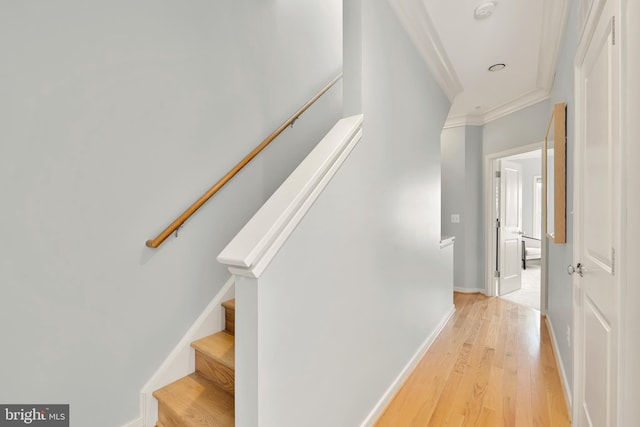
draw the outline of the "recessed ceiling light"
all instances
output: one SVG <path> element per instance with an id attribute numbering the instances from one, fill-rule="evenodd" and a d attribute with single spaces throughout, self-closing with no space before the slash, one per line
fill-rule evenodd
<path id="1" fill-rule="evenodd" d="M 475 9 L 474 13 L 474 17 L 479 20 L 481 19 L 485 19 L 492 15 L 492 14 L 496 8 L 496 1 L 486 1 L 479 4 Z"/>
<path id="2" fill-rule="evenodd" d="M 496 63 L 488 68 L 488 70 L 492 72 L 499 71 L 505 68 L 506 66 L 506 64 L 502 63 Z"/>

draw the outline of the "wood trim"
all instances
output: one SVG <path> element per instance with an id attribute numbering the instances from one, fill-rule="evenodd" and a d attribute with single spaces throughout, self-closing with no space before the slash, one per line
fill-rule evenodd
<path id="1" fill-rule="evenodd" d="M 559 103 L 554 106 L 554 132 L 555 148 L 554 158 L 554 181 L 555 185 L 554 192 L 554 214 L 555 216 L 554 225 L 555 234 L 554 243 L 566 243 L 566 103 Z"/>
<path id="2" fill-rule="evenodd" d="M 553 112 L 546 131 L 543 152 L 543 192 L 544 202 L 543 207 L 544 211 L 543 216 L 543 231 L 550 242 L 557 243 L 566 243 L 566 127 L 566 103 L 556 103 L 553 108 Z M 553 214 L 553 234 L 550 234 L 548 228 L 548 210 L 547 206 L 548 188 L 548 162 L 547 155 L 548 151 L 549 133 L 553 125 L 553 156 L 554 160 L 553 165 L 554 174 L 553 179 L 553 195 L 554 199 Z"/>
<path id="3" fill-rule="evenodd" d="M 248 154 L 197 200 L 160 233 L 154 238 L 146 241 L 146 246 L 152 248 L 157 248 L 173 233 L 177 230 L 201 207 L 214 195 L 222 188 L 241 170 L 288 127 L 292 125 L 303 113 L 342 78 L 343 74 L 341 73 L 333 79 L 297 111 Z"/>

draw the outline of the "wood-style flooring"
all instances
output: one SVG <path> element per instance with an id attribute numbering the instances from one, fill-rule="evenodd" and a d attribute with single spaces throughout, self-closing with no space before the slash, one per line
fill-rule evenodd
<path id="1" fill-rule="evenodd" d="M 538 311 L 500 298 L 489 298 L 479 294 L 457 294 L 453 297 L 457 311 L 376 423 L 376 427 L 473 426 L 502 427 L 539 426 L 563 427 L 571 424 L 561 382 L 546 323 Z"/>

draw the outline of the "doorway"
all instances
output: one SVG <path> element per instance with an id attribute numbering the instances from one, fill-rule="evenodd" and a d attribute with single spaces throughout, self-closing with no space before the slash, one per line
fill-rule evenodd
<path id="1" fill-rule="evenodd" d="M 542 144 L 538 143 L 491 155 L 485 156 L 485 218 L 490 218 L 487 222 L 487 295 L 498 296 L 541 311 L 546 312 L 546 263 L 544 257 L 546 253 L 541 235 L 542 211 Z"/>

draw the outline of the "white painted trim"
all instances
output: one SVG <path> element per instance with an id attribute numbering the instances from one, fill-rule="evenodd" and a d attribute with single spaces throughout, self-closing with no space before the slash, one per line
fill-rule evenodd
<path id="1" fill-rule="evenodd" d="M 445 122 L 443 128 L 445 129 L 457 127 L 462 126 L 482 126 L 486 123 L 483 115 L 461 115 L 457 116 L 449 116 Z"/>
<path id="2" fill-rule="evenodd" d="M 550 92 L 537 88 L 523 94 L 492 109 L 481 115 L 466 115 L 452 116 L 448 117 L 443 128 L 450 128 L 464 125 L 475 126 L 482 126 L 488 123 L 506 116 L 513 113 L 531 106 L 550 98 Z"/>
<path id="3" fill-rule="evenodd" d="M 579 43 L 574 61 L 574 66 L 579 70 L 579 65 L 583 62 L 592 38 L 597 26 L 597 23 L 608 0 L 593 0 L 589 9 L 584 26 L 582 29 Z"/>
<path id="4" fill-rule="evenodd" d="M 158 407 L 156 399 L 151 395 L 154 391 L 195 371 L 195 353 L 191 346 L 192 342 L 199 339 L 224 329 L 224 314 L 221 304 L 225 300 L 233 298 L 235 278 L 231 276 L 194 323 L 147 383 L 142 388 L 140 398 L 141 418 L 133 421 L 123 427 L 153 427 L 157 421 Z"/>
<path id="5" fill-rule="evenodd" d="M 417 0 L 388 0 L 392 8 L 415 46 L 433 73 L 434 77 L 452 103 L 457 95 L 463 91 L 463 87 L 441 41 L 429 14 L 423 1 Z"/>
<path id="6" fill-rule="evenodd" d="M 540 45 L 538 64 L 537 83 L 537 87 L 548 93 L 551 91 L 553 84 L 556 70 L 556 66 L 562 39 L 565 29 L 570 3 L 568 0 L 544 0 L 543 9 L 542 37 Z"/>
<path id="7" fill-rule="evenodd" d="M 454 245 L 455 241 L 455 236 L 451 236 L 447 237 L 443 237 L 440 241 L 440 247 L 441 249 Z"/>
<path id="8" fill-rule="evenodd" d="M 544 317 L 548 329 L 550 333 L 552 344 L 552 348 L 555 359 L 561 374 L 561 380 L 567 403 L 569 407 L 569 414 L 572 414 L 572 396 L 570 387 L 569 383 L 561 356 L 558 350 L 558 345 L 556 337 L 552 323 L 547 314 Z"/>
<path id="9" fill-rule="evenodd" d="M 138 418 L 125 424 L 121 427 L 144 427 L 144 423 L 142 418 Z"/>
<path id="10" fill-rule="evenodd" d="M 471 288 L 455 287 L 454 285 L 454 292 L 463 293 L 467 294 L 480 293 L 486 295 L 486 289 L 484 288 Z"/>
<path id="11" fill-rule="evenodd" d="M 455 306 L 452 306 L 450 310 L 445 314 L 431 335 L 427 338 L 409 361 L 378 402 L 373 409 L 362 423 L 360 427 L 367 427 L 372 426 L 375 422 L 382 414 L 386 408 L 422 359 L 432 344 L 455 313 Z"/>
<path id="12" fill-rule="evenodd" d="M 359 141 L 362 135 L 363 115 L 357 115 L 339 121 L 258 211 L 218 256 L 218 261 L 228 266 L 230 273 L 248 277 L 258 278 L 266 268 L 284 243 Z"/>
<path id="13" fill-rule="evenodd" d="M 550 93 L 540 89 L 534 89 L 500 106 L 494 108 L 486 112 L 484 116 L 485 124 L 536 104 L 550 98 Z"/>

